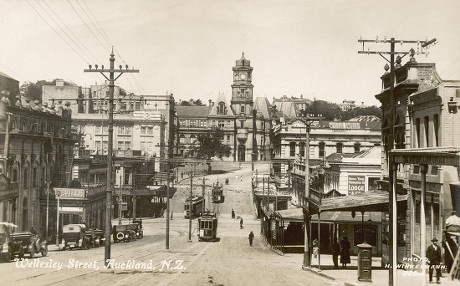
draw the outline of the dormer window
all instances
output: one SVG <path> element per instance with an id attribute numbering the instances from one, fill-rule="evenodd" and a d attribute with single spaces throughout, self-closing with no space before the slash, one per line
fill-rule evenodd
<path id="1" fill-rule="evenodd" d="M 217 110 L 217 114 L 226 115 L 226 111 L 225 104 L 224 102 L 220 102 L 218 105 Z"/>

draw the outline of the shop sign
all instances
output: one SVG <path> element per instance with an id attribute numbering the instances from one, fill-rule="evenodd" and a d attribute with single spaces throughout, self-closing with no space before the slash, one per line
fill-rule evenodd
<path id="1" fill-rule="evenodd" d="M 63 198 L 74 198 L 78 199 L 85 198 L 86 196 L 86 189 L 84 188 L 54 188 L 55 195 L 58 197 Z"/>
<path id="2" fill-rule="evenodd" d="M 349 176 L 348 179 L 348 194 L 351 195 L 357 194 L 360 193 L 365 192 L 365 176 Z"/>

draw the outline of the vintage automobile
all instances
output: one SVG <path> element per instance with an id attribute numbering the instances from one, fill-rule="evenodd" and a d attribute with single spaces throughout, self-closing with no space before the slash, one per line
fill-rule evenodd
<path id="1" fill-rule="evenodd" d="M 24 257 L 25 254 L 30 254 L 30 258 L 34 258 L 36 253 L 42 252 L 41 253 L 44 258 L 48 252 L 48 248 L 46 240 L 40 240 L 39 236 L 30 232 L 18 232 L 10 234 L 10 239 L 8 245 L 9 249 L 7 258 L 12 259 L 17 255 L 20 259 Z"/>
<path id="2" fill-rule="evenodd" d="M 9 249 L 10 235 L 13 233 L 17 230 L 18 226 L 15 225 L 11 223 L 5 222 L 0 222 L 0 260 L 4 260 L 7 262 L 11 260 L 10 247 Z"/>
<path id="3" fill-rule="evenodd" d="M 137 228 L 137 224 L 128 224 L 126 225 L 114 225 L 112 229 L 113 239 L 115 243 L 122 241 L 130 242 L 131 241 L 136 239 L 136 233 L 135 229 Z"/>
<path id="4" fill-rule="evenodd" d="M 62 237 L 61 242 L 59 245 L 59 249 L 65 250 L 68 249 L 75 248 L 88 249 L 91 245 L 91 233 L 87 233 L 86 225 L 82 224 L 70 224 L 62 226 Z"/>
<path id="5" fill-rule="evenodd" d="M 142 223 L 142 219 L 135 219 L 134 221 L 133 219 L 133 224 L 137 224 L 136 237 L 138 239 L 144 238 L 143 237 L 143 232 Z"/>

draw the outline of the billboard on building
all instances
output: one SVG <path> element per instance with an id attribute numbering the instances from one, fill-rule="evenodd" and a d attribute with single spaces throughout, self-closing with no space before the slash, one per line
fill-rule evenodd
<path id="1" fill-rule="evenodd" d="M 365 185 L 366 181 L 365 180 L 365 176 L 348 176 L 348 194 L 351 195 L 357 194 L 360 193 L 365 192 Z"/>

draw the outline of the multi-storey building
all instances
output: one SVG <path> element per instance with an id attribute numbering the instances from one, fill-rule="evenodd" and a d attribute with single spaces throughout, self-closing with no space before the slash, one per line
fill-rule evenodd
<path id="1" fill-rule="evenodd" d="M 373 116 L 369 117 L 360 117 L 354 118 L 348 121 L 324 121 L 320 118 L 310 118 L 309 147 L 308 153 L 313 165 L 325 161 L 327 156 L 334 153 L 358 153 L 363 150 L 369 149 L 376 145 L 380 145 L 381 138 L 379 118 Z M 277 183 L 278 188 L 285 189 L 288 187 L 287 174 L 294 164 L 304 164 L 305 153 L 306 127 L 304 119 L 296 117 L 292 119 L 284 118 L 273 128 L 273 137 L 272 141 L 274 154 L 273 165 L 274 178 Z"/>
<path id="2" fill-rule="evenodd" d="M 215 128 L 221 129 L 224 133 L 223 143 L 231 147 L 231 154 L 230 159 L 241 162 L 255 160 L 265 160 L 270 157 L 270 135 L 272 114 L 272 110 L 268 100 L 264 97 L 254 99 L 252 76 L 253 67 L 250 66 L 250 61 L 245 58 L 243 53 L 242 57 L 236 61 L 236 65 L 232 68 L 233 72 L 232 95 L 230 105 L 223 94 L 219 94 L 216 104 L 211 102 L 209 106 L 177 106 L 177 113 L 179 124 L 177 132 L 178 144 L 178 154 L 185 156 L 195 156 L 193 149 L 197 146 L 195 143 L 200 133 L 204 133 Z"/>
<path id="3" fill-rule="evenodd" d="M 394 110 L 390 105 L 390 90 L 391 74 L 387 73 L 382 76 L 384 90 L 375 97 L 382 103 L 383 117 L 383 130 L 382 137 L 384 144 L 384 150 L 382 154 L 382 165 L 383 179 L 381 183 L 381 188 L 388 191 L 388 165 L 389 139 L 388 134 L 393 131 L 395 148 L 420 153 L 420 156 L 426 156 L 426 152 L 445 152 L 448 148 L 460 146 L 460 135 L 458 105 L 458 99 L 460 95 L 460 81 L 442 80 L 437 73 L 434 63 L 417 63 L 413 55 L 408 62 L 401 67 L 401 60 L 397 58 L 397 63 L 394 75 Z M 399 168 L 395 179 L 398 183 L 397 192 L 407 194 L 408 200 L 406 204 L 398 205 L 398 244 L 401 249 L 397 252 L 411 258 L 413 254 L 420 255 L 421 247 L 427 247 L 420 244 L 421 224 L 420 210 L 421 206 L 422 177 L 426 178 L 426 209 L 427 221 L 426 229 L 427 243 L 432 238 L 442 239 L 442 231 L 445 226 L 444 222 L 454 207 L 452 200 L 451 193 L 459 180 L 458 168 L 453 166 L 414 164 L 408 164 Z M 393 117 L 394 126 L 390 125 Z"/>
<path id="4" fill-rule="evenodd" d="M 4 96 L 0 103 L 0 155 L 1 159 L 0 190 L 0 220 L 15 223 L 23 230 L 29 230 L 32 226 L 43 236 L 46 232 L 46 224 L 50 234 L 55 226 L 57 214 L 55 193 L 49 192 L 50 188 L 66 186 L 70 183 L 73 152 L 76 136 L 71 131 L 71 111 L 68 104 L 64 105 L 53 105 L 49 107 L 47 103 L 42 104 L 38 101 L 32 102 L 17 95 L 17 99 L 12 106 Z"/>

